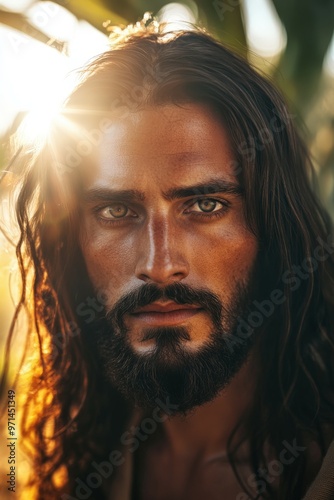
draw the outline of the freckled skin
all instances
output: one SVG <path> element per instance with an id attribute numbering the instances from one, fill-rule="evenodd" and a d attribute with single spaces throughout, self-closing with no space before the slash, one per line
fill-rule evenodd
<path id="1" fill-rule="evenodd" d="M 175 281 L 179 281 L 196 288 L 205 287 L 219 296 L 223 303 L 228 306 L 233 300 L 237 284 L 246 282 L 256 258 L 258 247 L 257 238 L 246 228 L 242 196 L 230 193 L 219 193 L 173 199 L 166 199 L 162 194 L 170 189 L 204 183 L 211 179 L 221 179 L 236 183 L 232 168 L 234 159 L 226 132 L 218 119 L 205 106 L 190 104 L 181 106 L 169 105 L 145 109 L 131 114 L 124 118 L 116 116 L 111 127 L 105 134 L 97 152 L 83 176 L 83 189 L 110 188 L 120 190 L 139 190 L 145 195 L 145 199 L 119 205 L 110 211 L 111 202 L 86 202 L 82 209 L 81 247 L 91 281 L 97 289 L 103 289 L 108 295 L 107 308 L 111 308 L 121 296 L 145 283 L 154 283 L 162 287 Z M 203 312 L 186 321 L 194 345 L 204 342 L 210 334 L 209 320 Z M 202 216 L 206 205 L 197 201 L 204 198 L 217 201 L 209 204 L 221 216 Z M 131 322 L 130 340 L 134 348 L 141 333 L 139 326 Z M 105 223 L 112 217 L 111 213 L 118 215 L 116 223 Z"/>

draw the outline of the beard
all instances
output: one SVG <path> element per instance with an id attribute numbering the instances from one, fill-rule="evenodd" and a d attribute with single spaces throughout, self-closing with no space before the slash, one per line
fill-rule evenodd
<path id="1" fill-rule="evenodd" d="M 173 414 L 185 414 L 199 406 L 214 399 L 230 382 L 246 361 L 255 340 L 255 334 L 241 338 L 237 336 L 238 320 L 246 315 L 250 308 L 255 289 L 255 271 L 246 284 L 238 284 L 228 307 L 222 303 L 217 295 L 206 289 L 195 289 L 179 282 L 174 283 L 162 289 L 153 284 L 146 284 L 120 298 L 112 309 L 108 310 L 96 325 L 94 336 L 100 365 L 105 378 L 115 388 L 131 403 L 145 410 L 151 410 L 157 405 L 157 401 L 171 401 L 173 405 Z M 143 340 L 154 339 L 154 348 L 142 354 L 135 351 L 129 341 L 129 332 L 124 321 L 124 315 L 133 313 L 136 309 L 148 305 L 157 300 L 171 300 L 179 304 L 195 305 L 201 307 L 208 315 L 212 324 L 212 329 L 206 341 L 195 350 L 189 348 L 191 338 L 189 328 L 184 326 L 147 328 L 144 332 Z"/>

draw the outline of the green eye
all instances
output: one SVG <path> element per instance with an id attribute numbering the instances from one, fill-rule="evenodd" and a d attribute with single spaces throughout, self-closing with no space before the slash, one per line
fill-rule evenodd
<path id="1" fill-rule="evenodd" d="M 106 207 L 102 210 L 101 215 L 106 218 L 121 218 L 126 216 L 129 210 L 126 206 L 120 203 L 118 204 L 115 203 Z"/>
<path id="2" fill-rule="evenodd" d="M 210 199 L 204 199 L 202 200 L 198 200 L 197 202 L 199 209 L 203 212 L 210 212 L 214 211 L 217 207 L 218 202 L 214 200 Z"/>

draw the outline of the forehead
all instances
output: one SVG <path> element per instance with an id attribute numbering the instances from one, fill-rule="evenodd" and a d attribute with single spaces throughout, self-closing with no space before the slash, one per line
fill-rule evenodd
<path id="1" fill-rule="evenodd" d="M 109 118 L 108 128 L 101 133 L 97 147 L 89 158 L 84 169 L 84 180 L 86 184 L 114 184 L 130 183 L 137 186 L 153 179 L 158 183 L 166 184 L 188 182 L 201 182 L 205 176 L 209 177 L 216 176 L 235 183 L 234 169 L 235 161 L 231 148 L 228 133 L 217 116 L 205 106 L 193 104 L 184 105 L 167 105 L 149 108 L 131 113 L 115 115 Z"/>

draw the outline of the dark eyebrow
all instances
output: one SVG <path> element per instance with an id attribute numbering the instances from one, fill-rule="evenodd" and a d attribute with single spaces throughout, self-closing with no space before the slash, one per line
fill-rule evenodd
<path id="1" fill-rule="evenodd" d="M 163 193 L 164 198 L 170 201 L 177 199 L 193 196 L 221 193 L 233 194 L 238 196 L 242 195 L 242 189 L 238 184 L 224 180 L 212 180 L 207 182 L 183 187 L 172 188 Z M 110 188 L 92 188 L 81 194 L 81 202 L 88 203 L 92 203 L 100 201 L 111 201 L 136 202 L 145 200 L 145 194 L 138 190 L 117 190 Z"/>
<path id="2" fill-rule="evenodd" d="M 125 201 L 129 202 L 134 201 L 143 201 L 145 198 L 145 194 L 137 190 L 116 190 L 109 188 L 92 188 L 82 193 L 81 197 L 81 201 L 85 203 L 93 203 L 99 201 Z"/>
<path id="3" fill-rule="evenodd" d="M 197 195 L 205 195 L 219 193 L 233 194 L 239 196 L 241 196 L 243 192 L 242 188 L 238 184 L 224 180 L 216 179 L 204 183 L 200 183 L 192 186 L 187 186 L 178 188 L 172 188 L 163 194 L 166 199 L 171 200 Z"/>

